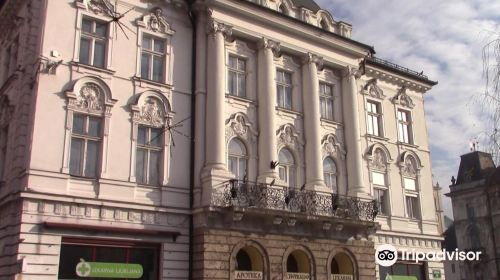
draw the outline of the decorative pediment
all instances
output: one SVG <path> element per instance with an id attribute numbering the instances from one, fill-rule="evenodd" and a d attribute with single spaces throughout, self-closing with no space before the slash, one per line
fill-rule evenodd
<path id="1" fill-rule="evenodd" d="M 8 126 L 12 118 L 14 111 L 14 106 L 11 106 L 7 96 L 3 95 L 0 98 L 0 129 L 4 128 Z"/>
<path id="2" fill-rule="evenodd" d="M 95 111 L 102 111 L 104 106 L 103 95 L 102 91 L 97 84 L 91 83 L 87 83 L 82 87 L 80 88 L 79 93 L 74 103 L 75 106 L 79 108 L 84 110 Z"/>
<path id="3" fill-rule="evenodd" d="M 111 108 L 117 101 L 111 97 L 111 91 L 104 81 L 94 77 L 83 77 L 75 82 L 72 89 L 66 92 L 66 96 L 68 100 L 68 109 L 86 113 L 101 114 L 110 114 Z"/>
<path id="4" fill-rule="evenodd" d="M 371 79 L 371 80 L 367 82 L 365 86 L 363 88 L 362 93 L 378 99 L 383 99 L 386 97 L 385 96 L 382 89 L 377 85 L 377 79 Z"/>
<path id="5" fill-rule="evenodd" d="M 388 166 L 388 164 L 392 162 L 392 158 L 391 157 L 388 149 L 383 145 L 379 143 L 378 143 L 371 145 L 367 152 L 366 157 L 369 162 L 369 167 L 374 170 L 385 171 L 387 170 Z"/>
<path id="6" fill-rule="evenodd" d="M 296 128 L 291 124 L 284 124 L 286 125 L 282 125 L 277 131 L 276 134 L 278 138 L 278 150 L 284 147 L 289 147 L 293 149 L 300 150 L 301 150 L 304 144 L 296 130 Z"/>
<path id="7" fill-rule="evenodd" d="M 133 113 L 133 121 L 136 122 L 155 127 L 161 127 L 169 124 L 169 122 L 172 118 L 173 114 L 170 109 L 170 106 L 168 101 L 161 93 L 149 91 L 141 94 L 138 98 L 135 104 L 131 104 L 131 110 Z"/>
<path id="8" fill-rule="evenodd" d="M 404 106 L 410 108 L 410 109 L 414 107 L 414 102 L 406 92 L 407 88 L 404 86 L 399 89 L 397 94 L 392 98 L 392 101 L 394 104 Z"/>
<path id="9" fill-rule="evenodd" d="M 143 16 L 141 21 L 136 21 L 138 25 L 143 27 L 154 32 L 164 33 L 167 34 L 172 34 L 176 32 L 171 29 L 170 25 L 167 21 L 167 19 L 163 12 L 163 11 L 160 7 L 156 7 L 151 10 L 149 14 Z"/>
<path id="10" fill-rule="evenodd" d="M 239 113 L 232 114 L 226 122 L 226 144 L 232 138 L 236 136 L 250 142 L 255 142 L 258 134 L 256 130 L 254 129 L 252 124 L 244 113 L 238 112 Z"/>
<path id="11" fill-rule="evenodd" d="M 102 14 L 106 15 L 111 16 L 114 14 L 115 8 L 113 4 L 110 1 L 106 0 L 77 0 L 76 3 L 77 6 L 83 8 L 96 14 Z"/>
<path id="12" fill-rule="evenodd" d="M 337 137 L 333 134 L 326 134 L 321 141 L 321 142 L 323 157 L 330 156 L 337 158 L 339 155 L 341 159 L 345 159 L 346 152 L 343 148 L 341 143 L 337 140 Z"/>
<path id="13" fill-rule="evenodd" d="M 405 176 L 410 177 L 416 177 L 418 174 L 421 167 L 421 163 L 419 159 L 415 153 L 411 151 L 407 151 L 403 152 L 400 158 L 400 162 L 399 164 L 401 169 L 401 173 Z"/>

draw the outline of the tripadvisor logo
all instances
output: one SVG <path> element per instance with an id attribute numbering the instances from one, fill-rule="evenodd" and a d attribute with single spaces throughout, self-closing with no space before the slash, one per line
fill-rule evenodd
<path id="1" fill-rule="evenodd" d="M 447 251 L 444 249 L 441 251 L 431 251 L 425 252 L 413 250 L 398 250 L 392 245 L 388 244 L 384 244 L 377 247 L 375 254 L 376 263 L 381 266 L 386 267 L 394 265 L 398 259 L 402 261 L 413 261 L 418 264 L 421 261 L 435 261 L 440 262 L 448 260 L 451 261 L 480 261 L 480 256 L 483 251 L 459 251 L 457 248 L 453 251 Z"/>

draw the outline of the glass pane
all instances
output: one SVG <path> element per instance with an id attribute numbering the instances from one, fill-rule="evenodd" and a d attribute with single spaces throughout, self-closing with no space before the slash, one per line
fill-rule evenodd
<path id="1" fill-rule="evenodd" d="M 136 179 L 138 183 L 146 183 L 144 171 L 145 170 L 146 156 L 146 150 L 138 148 L 136 152 Z"/>
<path id="2" fill-rule="evenodd" d="M 151 79 L 149 78 L 150 76 L 149 72 L 150 70 L 150 59 L 151 55 L 144 53 L 142 53 L 141 58 L 141 78 L 146 79 Z"/>
<path id="3" fill-rule="evenodd" d="M 106 37 L 107 29 L 107 24 L 103 22 L 96 22 L 96 30 L 95 34 L 100 37 Z"/>
<path id="4" fill-rule="evenodd" d="M 243 97 L 245 97 L 245 86 L 246 88 L 245 81 L 245 75 L 243 74 L 239 74 L 238 77 L 238 96 Z"/>
<path id="5" fill-rule="evenodd" d="M 282 166 L 280 166 L 279 169 L 279 176 L 280 180 L 282 180 L 286 182 L 287 181 L 287 177 L 286 168 Z"/>
<path id="6" fill-rule="evenodd" d="M 245 71 L 246 67 L 245 66 L 246 63 L 244 59 L 238 59 L 237 62 L 238 60 L 238 64 L 237 66 L 238 70 L 243 71 Z"/>
<path id="7" fill-rule="evenodd" d="M 232 95 L 236 95 L 236 74 L 233 72 L 229 72 L 228 75 L 228 92 Z"/>
<path id="8" fill-rule="evenodd" d="M 148 142 L 147 137 L 148 128 L 143 126 L 138 126 L 138 130 L 137 141 L 138 144 L 144 145 Z"/>
<path id="9" fill-rule="evenodd" d="M 63 244 L 61 247 L 59 264 L 59 268 L 58 279 L 77 279 L 79 278 L 76 274 L 75 270 L 77 265 L 80 261 L 80 259 L 84 259 L 86 261 L 93 261 L 92 256 L 93 247 L 74 245 Z"/>
<path id="10" fill-rule="evenodd" d="M 149 184 L 154 185 L 158 185 L 160 180 L 159 181 L 160 173 L 160 162 L 161 152 L 155 151 L 150 151 L 149 166 Z"/>
<path id="11" fill-rule="evenodd" d="M 163 57 L 157 56 L 153 56 L 153 78 L 151 78 L 155 81 L 162 81 L 163 79 L 163 67 L 164 69 L 163 62 Z"/>
<path id="12" fill-rule="evenodd" d="M 286 90 L 285 95 L 285 108 L 290 109 L 292 109 L 292 89 L 289 87 L 288 87 L 284 90 Z"/>
<path id="13" fill-rule="evenodd" d="M 70 174 L 73 175 L 81 176 L 82 174 L 82 156 L 83 152 L 84 140 L 76 138 L 72 138 L 71 142 L 70 161 Z"/>
<path id="14" fill-rule="evenodd" d="M 158 273 L 158 257 L 157 250 L 153 248 L 129 248 L 130 256 L 129 263 L 140 264 L 143 268 L 143 276 L 139 280 L 148 280 L 157 279 Z"/>
<path id="15" fill-rule="evenodd" d="M 86 117 L 82 115 L 74 114 L 73 117 L 73 122 L 72 133 L 79 134 L 84 134 L 85 128 L 84 129 L 85 123 L 85 119 Z"/>
<path id="16" fill-rule="evenodd" d="M 101 134 L 101 119 L 99 118 L 93 117 L 89 117 L 89 126 L 88 135 L 96 137 L 99 137 Z"/>
<path id="17" fill-rule="evenodd" d="M 333 100 L 329 99 L 331 100 L 328 100 L 327 105 L 327 117 L 329 120 L 333 120 Z"/>
<path id="18" fill-rule="evenodd" d="M 276 74 L 276 78 L 278 82 L 282 82 L 283 80 L 283 72 L 278 70 L 277 70 Z"/>
<path id="19" fill-rule="evenodd" d="M 320 98 L 320 113 L 322 118 L 326 118 L 326 102 L 325 98 Z"/>
<path id="20" fill-rule="evenodd" d="M 244 145 L 240 140 L 236 139 L 232 139 L 229 143 L 228 148 L 228 153 L 231 155 L 245 156 L 246 154 L 246 149 Z"/>
<path id="21" fill-rule="evenodd" d="M 84 18 L 82 20 L 82 24 L 81 28 L 83 32 L 90 33 L 92 33 L 92 21 L 88 19 Z"/>
<path id="22" fill-rule="evenodd" d="M 94 51 L 94 55 L 93 66 L 104 68 L 105 62 L 105 44 L 104 42 L 96 41 L 95 44 Z"/>
<path id="23" fill-rule="evenodd" d="M 331 188 L 332 186 L 331 177 L 329 173 L 325 172 L 324 175 L 324 180 L 327 187 Z"/>
<path id="24" fill-rule="evenodd" d="M 368 134 L 372 134 L 373 136 L 374 132 L 373 125 L 374 121 L 374 117 L 370 115 L 368 116 L 367 125 L 367 130 Z"/>
<path id="25" fill-rule="evenodd" d="M 236 176 L 238 175 L 237 170 L 237 158 L 232 156 L 229 156 L 228 159 L 228 168 L 232 174 L 234 174 Z"/>
<path id="26" fill-rule="evenodd" d="M 296 182 L 295 184 L 296 176 L 295 168 L 293 166 L 289 168 L 289 178 L 288 182 L 290 187 L 296 187 Z"/>
<path id="27" fill-rule="evenodd" d="M 155 52 L 164 53 L 165 50 L 164 49 L 165 44 L 163 40 L 155 39 L 154 42 L 154 50 Z"/>
<path id="28" fill-rule="evenodd" d="M 100 262 L 121 263 L 126 263 L 126 248 L 106 247 L 96 246 L 95 249 L 96 250 L 96 254 L 95 261 Z"/>
<path id="29" fill-rule="evenodd" d="M 403 276 L 408 275 L 407 266 L 406 264 L 399 264 L 395 263 L 393 267 L 394 275 L 401 275 Z"/>
<path id="30" fill-rule="evenodd" d="M 239 166 L 238 171 L 239 169 L 238 179 L 243 180 L 246 174 L 246 159 L 242 158 L 240 158 L 239 161 Z"/>
<path id="31" fill-rule="evenodd" d="M 150 146 L 161 147 L 162 139 L 162 129 L 156 128 L 150 128 L 151 133 L 149 143 Z"/>
<path id="32" fill-rule="evenodd" d="M 284 90 L 282 86 L 277 86 L 277 106 L 280 107 L 284 107 Z"/>
<path id="33" fill-rule="evenodd" d="M 292 164 L 294 163 L 294 159 L 292 154 L 286 149 L 282 149 L 279 154 L 279 160 L 280 164 Z"/>
<path id="34" fill-rule="evenodd" d="M 143 49 L 152 50 L 152 39 L 148 37 L 144 36 L 143 38 L 142 47 Z"/>
<path id="35" fill-rule="evenodd" d="M 229 68 L 236 69 L 236 63 L 237 65 L 236 59 L 235 57 L 229 56 L 228 63 Z"/>
<path id="36" fill-rule="evenodd" d="M 291 73 L 288 73 L 284 72 L 284 82 L 287 84 L 291 85 L 292 83 L 292 77 Z"/>
<path id="37" fill-rule="evenodd" d="M 336 167 L 335 163 L 331 158 L 327 157 L 324 161 L 323 167 L 324 165 L 324 171 L 327 172 L 332 173 L 336 173 Z"/>
<path id="38" fill-rule="evenodd" d="M 378 136 L 379 135 L 379 131 L 378 118 L 374 118 L 373 123 L 373 134 Z"/>
<path id="39" fill-rule="evenodd" d="M 87 38 L 82 37 L 80 42 L 79 61 L 81 63 L 86 64 L 90 64 L 90 40 Z"/>
<path id="40" fill-rule="evenodd" d="M 98 160 L 97 162 L 98 154 L 98 148 L 99 142 L 89 140 L 87 143 L 86 159 L 85 168 L 85 176 L 90 177 L 96 177 L 97 171 L 97 166 Z"/>

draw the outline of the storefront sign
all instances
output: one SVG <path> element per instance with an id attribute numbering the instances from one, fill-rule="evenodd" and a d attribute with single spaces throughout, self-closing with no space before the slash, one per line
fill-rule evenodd
<path id="1" fill-rule="evenodd" d="M 285 278 L 287 280 L 292 280 L 296 279 L 305 280 L 309 280 L 310 278 L 310 274 L 308 273 L 286 273 Z"/>
<path id="2" fill-rule="evenodd" d="M 258 271 L 235 271 L 235 280 L 260 280 L 264 277 L 262 277 L 262 272 Z"/>
<path id="3" fill-rule="evenodd" d="M 127 278 L 134 279 L 141 278 L 143 274 L 143 267 L 139 264 L 112 263 L 96 262 L 85 262 L 85 260 L 81 259 L 80 260 L 76 267 L 76 272 L 77 276 L 82 277 L 91 277 L 114 278 Z"/>
<path id="4" fill-rule="evenodd" d="M 432 272 L 434 280 L 435 279 L 441 279 L 441 270 L 434 270 Z"/>

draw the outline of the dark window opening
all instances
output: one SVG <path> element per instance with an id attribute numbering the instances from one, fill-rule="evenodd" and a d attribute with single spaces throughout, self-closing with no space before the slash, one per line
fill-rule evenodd
<path id="1" fill-rule="evenodd" d="M 331 274 L 340 274 L 339 266 L 336 260 L 334 258 L 331 263 Z"/>
<path id="2" fill-rule="evenodd" d="M 236 258 L 236 270 L 243 271 L 252 271 L 252 264 L 250 256 L 243 250 L 241 250 L 237 253 Z"/>
<path id="3" fill-rule="evenodd" d="M 292 255 L 289 255 L 287 259 L 287 272 L 296 273 L 298 273 L 299 272 L 298 265 L 296 258 Z"/>

